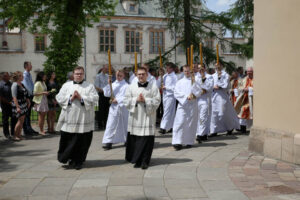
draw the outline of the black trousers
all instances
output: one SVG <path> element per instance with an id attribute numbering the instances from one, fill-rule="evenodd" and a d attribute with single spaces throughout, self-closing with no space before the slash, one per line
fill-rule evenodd
<path id="1" fill-rule="evenodd" d="M 26 114 L 25 119 L 23 125 L 23 129 L 25 134 L 32 131 L 33 130 L 31 126 L 31 118 L 30 120 L 31 112 L 32 108 L 34 103 L 33 104 L 32 98 L 34 97 L 30 97 L 30 108 L 29 108 L 27 113 Z"/>
<path id="2" fill-rule="evenodd" d="M 100 126 L 105 127 L 106 125 L 107 120 L 109 111 L 110 104 L 109 103 L 110 98 L 109 97 L 105 97 L 103 93 L 98 93 L 99 95 L 99 119 L 98 119 Z"/>
<path id="3" fill-rule="evenodd" d="M 14 130 L 17 120 L 16 118 L 12 117 L 12 107 L 10 105 L 6 105 L 4 104 L 1 106 L 2 110 L 2 118 L 3 128 L 3 132 L 6 137 L 13 136 L 14 134 Z M 10 125 L 9 122 L 9 118 L 10 120 Z M 9 125 L 10 127 L 10 132 L 9 129 Z"/>
<path id="4" fill-rule="evenodd" d="M 149 165 L 151 158 L 153 150 L 154 144 L 154 136 L 140 136 L 130 135 L 130 133 L 128 131 L 126 146 L 126 153 L 125 158 L 128 162 L 140 164 L 145 163 L 148 165 Z"/>
<path id="5" fill-rule="evenodd" d="M 58 157 L 58 161 L 62 163 L 66 163 L 70 160 L 74 161 L 77 164 L 82 164 L 86 159 L 87 154 L 92 141 L 93 135 L 93 131 L 85 133 L 70 133 L 62 131 L 61 130 L 61 135 L 59 144 Z"/>

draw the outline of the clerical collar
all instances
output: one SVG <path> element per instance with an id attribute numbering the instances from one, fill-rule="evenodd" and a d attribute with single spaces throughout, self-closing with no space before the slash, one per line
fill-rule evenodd
<path id="1" fill-rule="evenodd" d="M 73 81 L 73 84 L 82 84 L 83 83 L 83 79 L 81 82 L 77 82 Z"/>
<path id="2" fill-rule="evenodd" d="M 148 82 L 142 83 L 138 82 L 138 87 L 145 87 L 146 88 L 148 84 Z"/>

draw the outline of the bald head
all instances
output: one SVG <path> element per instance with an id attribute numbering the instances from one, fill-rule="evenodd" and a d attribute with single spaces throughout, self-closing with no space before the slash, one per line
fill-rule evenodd
<path id="1" fill-rule="evenodd" d="M 251 80 L 253 77 L 253 67 L 248 67 L 247 70 L 247 75 Z"/>

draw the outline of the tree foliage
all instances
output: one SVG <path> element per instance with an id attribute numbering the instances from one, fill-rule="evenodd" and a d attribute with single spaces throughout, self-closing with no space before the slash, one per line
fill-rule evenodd
<path id="1" fill-rule="evenodd" d="M 86 26 L 91 27 L 93 21 L 99 21 L 99 16 L 112 16 L 114 13 L 114 8 L 116 4 L 116 0 L 0 0 L 0 8 L 3 10 L 0 14 L 1 18 L 10 18 L 9 28 L 18 27 L 22 29 L 27 29 L 33 33 L 41 33 L 48 34 L 51 41 L 50 46 L 46 49 L 45 54 L 47 58 L 46 62 L 44 63 L 45 71 L 55 70 L 59 82 L 62 83 L 65 81 L 67 72 L 72 70 L 77 64 L 82 52 L 82 48 L 83 44 L 82 39 L 84 36 L 84 27 Z"/>
<path id="2" fill-rule="evenodd" d="M 216 39 L 223 49 L 227 46 L 230 46 L 233 51 L 241 52 L 243 57 L 252 58 L 253 44 L 251 47 L 251 42 L 253 42 L 253 38 L 249 37 L 249 31 L 253 24 L 253 20 L 251 21 L 253 14 L 253 0 L 238 0 L 229 11 L 218 14 L 206 9 L 206 0 L 160 0 L 159 2 L 162 13 L 166 16 L 169 28 L 171 32 L 175 32 L 181 34 L 176 36 L 181 38 L 180 45 L 186 50 L 192 43 L 194 46 L 194 53 L 199 52 L 199 43 L 205 44 L 206 39 Z M 207 46 L 203 45 L 203 53 L 204 63 L 207 65 L 216 62 L 216 53 L 215 48 L 210 48 Z M 224 39 L 224 35 L 229 31 L 235 36 L 237 35 L 249 38 L 248 43 L 242 44 L 238 44 L 231 40 Z M 220 56 L 220 61 L 228 70 L 232 70 L 235 67 L 233 62 L 225 62 Z M 199 57 L 195 56 L 196 61 L 199 61 Z M 158 58 L 154 59 L 158 61 Z M 166 52 L 170 53 L 171 51 Z M 187 54 L 186 59 L 187 61 Z"/>

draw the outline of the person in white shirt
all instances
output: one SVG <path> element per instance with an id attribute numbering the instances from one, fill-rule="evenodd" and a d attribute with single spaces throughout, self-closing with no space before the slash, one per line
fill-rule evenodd
<path id="1" fill-rule="evenodd" d="M 108 64 L 104 65 L 101 71 L 101 73 L 97 74 L 94 85 L 95 85 L 96 90 L 98 91 L 99 99 L 98 106 L 100 115 L 98 120 L 97 118 L 97 120 L 99 123 L 100 128 L 105 128 L 106 122 L 107 122 L 109 107 L 109 98 L 104 96 L 103 92 L 103 88 L 108 84 Z"/>
<path id="2" fill-rule="evenodd" d="M 112 82 L 113 99 L 111 99 L 111 105 L 109 110 L 109 114 L 102 142 L 104 150 L 108 150 L 112 148 L 112 144 L 121 143 L 125 143 L 127 135 L 128 117 L 128 111 L 124 105 L 123 101 L 126 90 L 128 85 L 124 78 L 126 73 L 122 70 L 117 70 L 116 75 L 116 81 Z M 103 89 L 105 97 L 111 97 L 111 91 L 110 84 L 107 84 Z M 112 81 L 109 78 L 109 83 Z"/>
<path id="3" fill-rule="evenodd" d="M 160 133 L 165 134 L 167 130 L 168 131 L 173 131 L 170 129 L 172 129 L 174 121 L 176 110 L 176 100 L 174 96 L 174 89 L 177 81 L 177 77 L 174 71 L 176 66 L 173 63 L 169 62 L 167 63 L 166 64 L 166 69 L 167 73 L 163 76 L 163 88 L 162 86 L 163 92 L 163 116 L 160 125 Z"/>
<path id="4" fill-rule="evenodd" d="M 68 163 L 69 167 L 73 167 L 78 170 L 81 169 L 83 164 L 86 159 L 87 154 L 92 140 L 94 127 L 94 120 L 95 116 L 94 107 L 96 106 L 99 97 L 95 88 L 94 85 L 83 80 L 84 78 L 84 67 L 79 66 L 74 69 L 74 81 L 71 81 L 64 84 L 57 95 L 56 94 L 56 99 L 58 103 L 62 108 L 56 128 L 61 134 L 59 145 L 58 156 L 58 161 L 62 163 Z"/>

